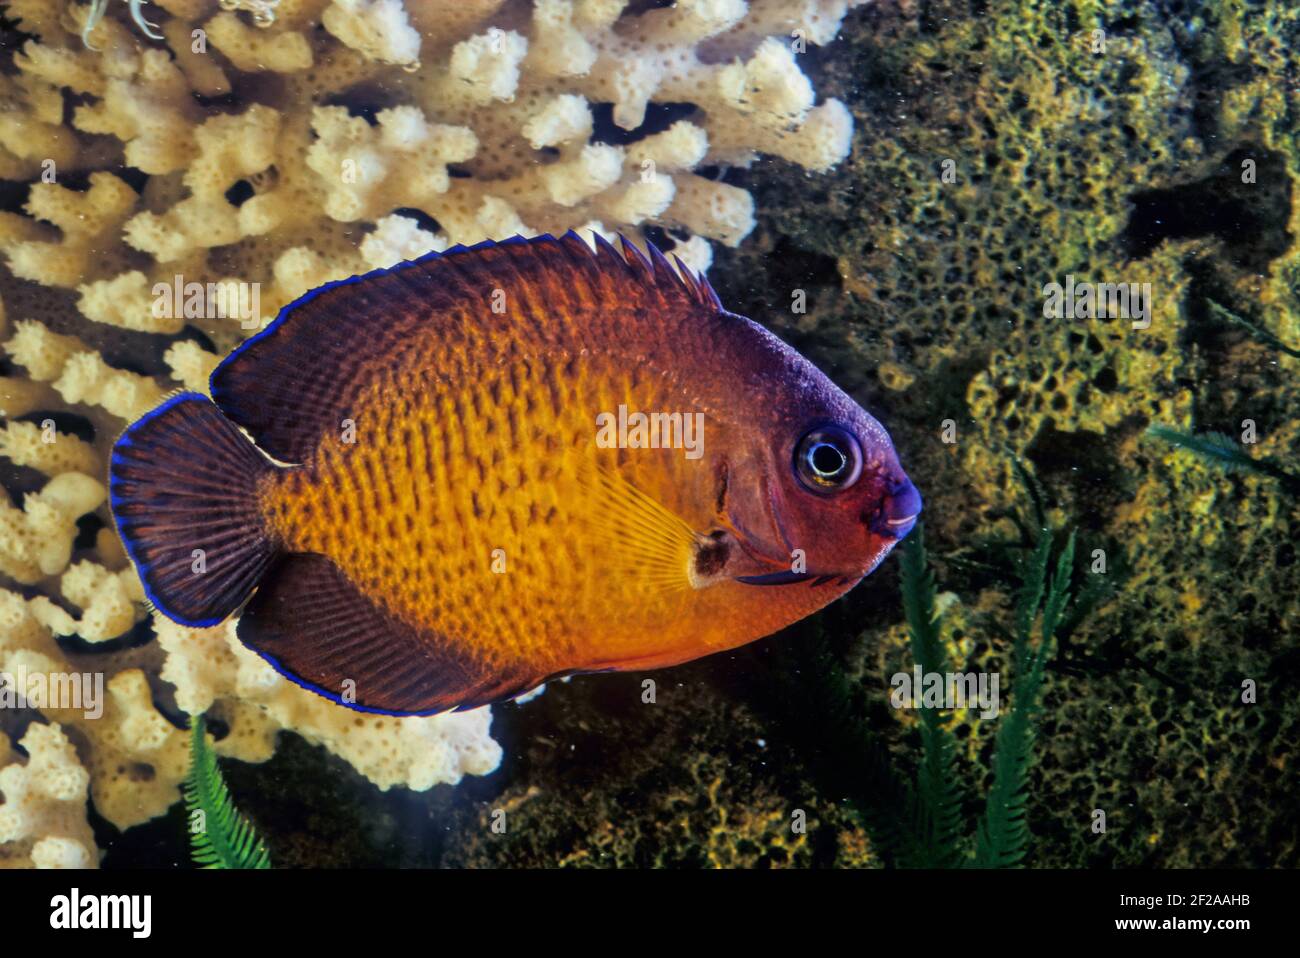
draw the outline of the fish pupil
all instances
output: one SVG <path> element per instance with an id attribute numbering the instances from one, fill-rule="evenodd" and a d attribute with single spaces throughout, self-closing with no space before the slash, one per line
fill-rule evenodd
<path id="1" fill-rule="evenodd" d="M 800 481 L 812 492 L 825 495 L 839 492 L 853 485 L 861 473 L 863 459 L 859 443 L 852 433 L 837 425 L 827 423 L 806 432 L 796 447 L 794 466 Z"/>
<path id="2" fill-rule="evenodd" d="M 817 475 L 827 478 L 833 478 L 843 471 L 848 462 L 847 456 L 835 446 L 828 443 L 818 443 L 809 451 L 809 461 Z"/>

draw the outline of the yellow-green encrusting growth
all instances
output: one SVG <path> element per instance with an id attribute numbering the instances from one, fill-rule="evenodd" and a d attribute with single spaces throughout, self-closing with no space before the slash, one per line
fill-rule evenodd
<path id="1" fill-rule="evenodd" d="M 1300 450 L 1300 383 L 1296 359 L 1222 320 L 1207 303 L 1219 303 L 1286 343 L 1300 342 L 1300 216 L 1295 74 L 1300 67 L 1300 10 L 1279 2 L 1152 5 L 1068 2 L 942 3 L 863 13 L 852 49 L 825 65 L 828 88 L 853 85 L 860 124 L 851 159 L 816 199 L 805 195 L 770 213 L 785 224 L 781 266 L 751 298 L 770 304 L 765 312 L 739 296 L 736 306 L 789 331 L 812 358 L 840 363 L 854 393 L 892 413 L 898 448 L 919 458 L 933 554 L 963 562 L 964 579 L 945 573 L 949 654 L 957 669 L 997 669 L 1000 658 L 983 638 L 1009 602 L 1006 582 L 973 565 L 987 540 L 1019 537 L 1006 516 L 1014 499 L 1013 454 L 1023 455 L 1046 486 L 1053 523 L 1081 522 L 1080 563 L 1119 588 L 1061 648 L 1065 664 L 1045 676 L 1043 755 L 1031 792 L 1038 864 L 1277 864 L 1297 861 L 1294 835 L 1284 835 L 1268 796 L 1297 784 L 1293 751 L 1300 711 L 1273 681 L 1300 628 L 1297 505 L 1267 477 L 1223 472 L 1142 436 L 1150 422 L 1241 437 L 1255 424 L 1254 456 L 1294 463 Z M 1119 318 L 1044 318 L 1044 285 L 1075 281 L 1151 283 L 1150 328 Z M 867 629 L 863 681 L 880 684 L 902 658 L 903 630 Z M 959 737 L 972 760 L 992 747 L 992 724 L 970 719 Z M 810 284 L 807 315 L 789 313 L 790 287 Z M 1093 809 L 1107 812 L 1106 836 L 1090 831 Z M 1247 679 L 1259 689 L 1255 706 L 1241 702 Z M 944 420 L 951 420 L 955 441 L 943 442 Z M 783 202 L 779 182 L 764 203 Z M 774 255 L 759 242 L 754 258 Z"/>

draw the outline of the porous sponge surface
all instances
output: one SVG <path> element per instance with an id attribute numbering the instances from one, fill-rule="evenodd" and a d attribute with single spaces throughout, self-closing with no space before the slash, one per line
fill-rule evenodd
<path id="1" fill-rule="evenodd" d="M 838 49 L 820 83 L 831 94 L 852 84 L 857 128 L 849 160 L 796 202 L 783 203 L 778 179 L 756 192 L 763 215 L 753 243 L 715 266 L 723 299 L 779 328 L 883 419 L 924 497 L 927 541 L 951 596 L 950 654 L 959 669 L 1000 669 L 1013 696 L 1015 679 L 991 638 L 1013 600 L 1008 580 L 970 563 L 990 557 L 990 541 L 1022 539 L 1008 513 L 1032 514 L 1012 462 L 1018 457 L 1046 487 L 1049 522 L 1080 527 L 1080 566 L 1090 572 L 1103 549 L 1115 592 L 1069 636 L 1049 679 L 1030 801 L 1036 863 L 1055 865 L 1295 865 L 1296 709 L 1286 676 L 1300 630 L 1297 502 L 1272 480 L 1247 473 L 1228 474 L 1142 435 L 1151 422 L 1243 438 L 1252 423 L 1258 442 L 1241 448 L 1297 468 L 1300 458 L 1296 360 L 1221 318 L 1218 303 L 1294 347 L 1300 344 L 1300 206 L 1294 186 L 1300 167 L 1294 120 L 1300 12 L 1284 3 L 1171 4 L 990 2 L 978 16 L 958 2 L 865 12 L 851 44 Z M 1150 327 L 1122 317 L 1046 317 L 1044 286 L 1075 281 L 1151 284 Z M 885 678 L 910 660 L 902 627 L 869 625 L 859 674 L 886 696 Z M 995 723 L 958 719 L 970 770 L 988 769 Z M 903 764 L 915 744 L 912 720 L 903 712 L 896 749 Z M 791 289 L 807 285 L 808 312 L 791 312 Z M 1097 808 L 1107 813 L 1106 834 L 1091 831 Z M 757 264 L 784 261 L 758 282 Z"/>

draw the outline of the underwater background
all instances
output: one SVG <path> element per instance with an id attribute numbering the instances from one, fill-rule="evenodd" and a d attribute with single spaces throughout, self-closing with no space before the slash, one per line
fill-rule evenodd
<path id="1" fill-rule="evenodd" d="M 1294 181 L 1300 170 L 1300 9 L 1285 0 L 1182 2 L 933 2 L 791 5 L 845 14 L 836 37 L 797 54 L 820 102 L 840 101 L 853 119 L 847 155 L 826 166 L 755 132 L 753 165 L 710 154 L 694 174 L 752 196 L 752 230 L 684 212 L 643 217 L 641 234 L 668 247 L 708 239 L 708 277 L 727 309 L 756 319 L 804 354 L 885 425 L 925 500 L 924 549 L 935 579 L 938 648 L 952 670 L 1000 674 L 1012 710 L 1025 681 L 1016 610 L 1039 549 L 1056 558 L 1074 548 L 1064 581 L 1071 598 L 1047 642 L 1037 709 L 1029 713 L 1033 760 L 1012 787 L 1029 830 L 1011 864 L 1047 867 L 1297 866 L 1300 577 L 1296 556 L 1300 462 L 1300 248 Z M 221 760 L 232 800 L 262 836 L 275 867 L 848 867 L 964 863 L 977 853 L 990 791 L 1008 787 L 996 741 L 1011 712 L 989 722 L 964 709 L 940 715 L 940 728 L 890 704 L 890 675 L 910 670 L 922 643 L 908 630 L 899 551 L 843 599 L 780 635 L 656 674 L 655 703 L 644 703 L 642 673 L 575 677 L 524 703 L 493 706 L 489 727 L 501 762 L 466 760 L 431 788 L 377 787 L 327 732 L 292 710 L 276 713 L 260 761 Z M 83 781 L 84 819 L 47 818 L 54 835 L 90 833 L 106 867 L 188 866 L 187 807 L 178 799 L 189 735 L 140 597 L 123 583 L 116 610 L 129 627 L 111 636 L 60 632 L 41 596 L 85 622 L 95 588 L 66 580 L 67 565 L 92 556 L 106 576 L 129 572 L 99 504 L 79 515 L 63 562 L 0 565 L 12 603 L 3 610 L 0 652 L 52 641 L 74 664 L 112 655 L 114 672 L 140 676 L 122 696 L 164 721 L 158 761 L 75 728 L 69 738 L 93 782 L 111 780 L 115 803 L 152 788 L 147 814 L 106 813 Z M 41 166 L 15 138 L 48 134 L 8 118 L 0 188 L 0 290 L 10 343 L 31 318 L 86 344 L 110 366 L 173 388 L 207 360 L 167 351 L 184 341 L 217 358 L 237 340 L 195 324 L 171 332 L 108 320 L 79 286 L 106 256 L 125 267 L 149 242 L 119 252 L 122 215 L 88 237 L 37 235 L 28 203 Z M 15 384 L 60 349 L 46 342 L 4 360 L 6 422 L 54 422 L 81 442 L 73 465 L 90 475 L 130 409 L 155 395 L 39 394 Z M 56 130 L 97 93 L 69 92 L 55 111 L 16 76 L 40 4 L 14 2 L 1 12 L 5 108 Z M 1045 287 L 1068 279 L 1151 285 L 1150 327 L 1117 316 L 1046 318 Z M 236 233 L 195 271 L 207 280 L 293 245 L 327 257 L 370 234 L 340 219 L 336 228 L 304 221 L 292 241 Z M 330 86 L 329 102 L 362 117 L 411 97 L 319 57 L 307 75 L 269 90 L 266 100 L 285 112 L 316 83 Z M 86 190 L 91 170 L 117 171 L 135 192 L 172 177 L 146 199 L 157 212 L 180 199 L 179 166 L 147 177 L 98 137 L 122 132 L 112 123 L 82 144 L 74 190 Z M 44 489 L 52 470 L 10 429 L 0 472 L 12 503 L 1 529 L 20 538 L 24 499 Z M 640 132 L 625 130 L 593 95 L 593 141 L 626 147 L 700 113 L 690 102 L 653 99 Z M 24 274 L 32 242 L 82 242 L 64 276 Z M 257 71 L 232 57 L 234 82 L 201 104 L 234 114 L 260 89 L 236 76 Z M 271 706 L 219 705 L 209 716 L 218 746 Z M 16 746 L 29 727 L 52 717 L 0 710 L 0 728 Z M 275 272 L 283 294 L 315 277 L 318 267 L 293 261 Z M 43 76 L 79 88 L 80 51 Z M 0 846 L 17 864 L 41 835 L 30 831 Z M 409 208 L 399 188 L 359 218 Z M 927 833 L 929 858 L 898 839 L 898 830 Z M 113 4 L 116 37 L 133 35 L 130 13 Z M 187 227 L 162 221 L 153 254 Z M 455 237 L 447 214 L 411 219 Z M 496 15 L 528 19 L 528 4 L 496 4 Z M 134 110 L 135 139 L 148 135 L 148 104 Z M 548 229 L 558 212 L 540 209 L 528 225 Z M 309 13 L 285 2 L 280 23 Z M 806 292 L 806 312 L 791 310 L 793 291 Z M 0 765 L 30 760 L 6 746 Z M 667 5 L 636 3 L 624 17 Z"/>

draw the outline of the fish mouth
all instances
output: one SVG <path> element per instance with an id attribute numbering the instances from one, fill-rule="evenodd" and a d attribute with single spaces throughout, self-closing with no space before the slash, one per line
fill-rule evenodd
<path id="1" fill-rule="evenodd" d="M 892 483 L 879 510 L 868 522 L 869 528 L 878 535 L 896 540 L 904 539 L 913 529 L 922 510 L 922 498 L 914 485 L 905 475 L 899 475 Z"/>
<path id="2" fill-rule="evenodd" d="M 887 526 L 895 528 L 903 526 L 909 526 L 914 523 L 920 513 L 914 513 L 911 515 L 903 518 L 895 519 L 888 519 L 884 521 Z"/>

